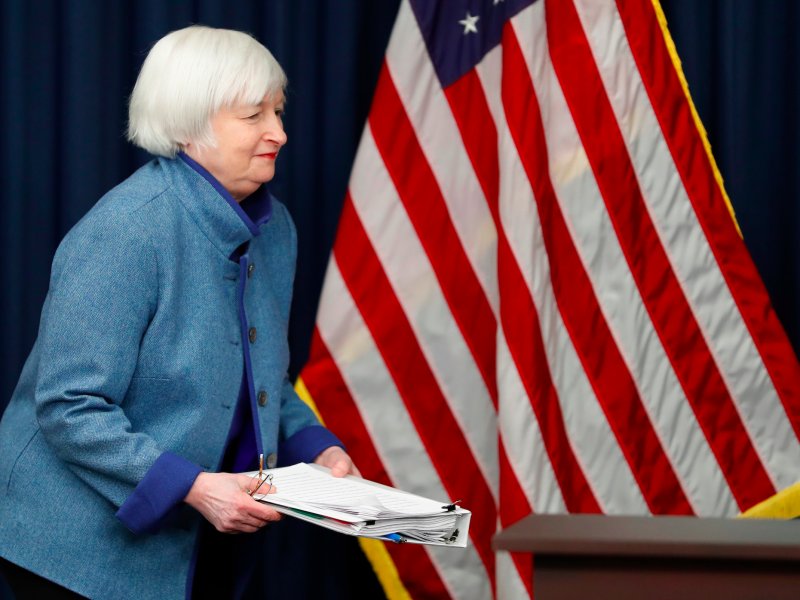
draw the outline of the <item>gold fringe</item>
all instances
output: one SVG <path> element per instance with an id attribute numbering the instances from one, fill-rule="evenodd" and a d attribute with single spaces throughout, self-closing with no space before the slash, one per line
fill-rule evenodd
<path id="1" fill-rule="evenodd" d="M 385 593 L 388 600 L 410 600 L 411 596 L 403 585 L 396 567 L 383 542 L 374 539 L 358 538 L 359 544 L 370 563 Z M 315 403 L 301 377 L 297 378 L 295 385 L 295 390 L 300 398 L 310 407 L 322 424 L 325 424 Z"/>
<path id="2" fill-rule="evenodd" d="M 301 377 L 298 377 L 295 384 L 295 390 L 298 395 L 311 409 L 314 412 L 320 423 L 324 424 L 322 417 L 315 403 Z"/>
<path id="3" fill-rule="evenodd" d="M 703 143 L 716 180 L 738 233 L 742 238 L 742 233 L 735 215 L 733 207 L 724 186 L 722 175 L 714 158 L 705 127 L 702 123 L 691 96 L 687 82 L 676 47 L 667 26 L 667 21 L 659 0 L 651 0 L 665 40 L 668 51 L 690 107 L 692 116 Z"/>
<path id="4" fill-rule="evenodd" d="M 740 515 L 741 518 L 790 519 L 800 517 L 800 481 L 761 502 L 752 507 Z"/>
<path id="5" fill-rule="evenodd" d="M 384 542 L 377 540 L 365 538 L 358 538 L 361 547 L 368 559 L 379 581 L 383 588 L 388 600 L 410 600 L 411 596 L 406 589 L 403 584 L 391 557 L 385 547 Z"/>

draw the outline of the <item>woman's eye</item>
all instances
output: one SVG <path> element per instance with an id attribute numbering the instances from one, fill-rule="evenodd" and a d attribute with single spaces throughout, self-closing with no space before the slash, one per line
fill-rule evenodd
<path id="1" fill-rule="evenodd" d="M 275 110 L 275 114 L 280 118 L 282 118 L 285 114 L 285 110 L 281 108 Z"/>
<path id="2" fill-rule="evenodd" d="M 254 120 L 258 118 L 260 116 L 260 112 L 257 112 L 253 114 L 247 116 L 246 119 L 250 120 Z"/>

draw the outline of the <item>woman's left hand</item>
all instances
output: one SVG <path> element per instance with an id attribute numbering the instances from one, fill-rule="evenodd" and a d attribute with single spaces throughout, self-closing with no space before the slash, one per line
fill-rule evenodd
<path id="1" fill-rule="evenodd" d="M 352 460 L 346 452 L 341 448 L 337 446 L 331 446 L 318 455 L 314 462 L 317 464 L 330 468 L 331 474 L 335 477 L 343 477 L 349 474 L 361 477 L 360 472 L 354 464 Z"/>

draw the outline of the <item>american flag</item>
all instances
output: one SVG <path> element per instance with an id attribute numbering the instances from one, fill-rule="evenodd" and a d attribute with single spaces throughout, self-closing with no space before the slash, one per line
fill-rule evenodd
<path id="1" fill-rule="evenodd" d="M 319 308 L 310 359 L 300 377 L 329 427 L 341 436 L 366 477 L 433 498 L 460 501 L 474 513 L 467 550 L 363 544 L 390 597 L 517 598 L 532 595 L 530 557 L 492 553 L 491 536 L 531 512 L 733 515 L 794 482 L 800 460 L 800 369 L 741 238 L 704 134 L 690 98 L 657 0 L 403 0 L 397 18 L 353 170 Z"/>

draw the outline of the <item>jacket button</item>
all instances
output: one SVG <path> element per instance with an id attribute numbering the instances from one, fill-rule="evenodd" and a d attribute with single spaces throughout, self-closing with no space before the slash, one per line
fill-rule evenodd
<path id="1" fill-rule="evenodd" d="M 268 399 L 268 395 L 266 391 L 262 390 L 258 393 L 257 399 L 259 405 L 263 407 L 267 405 Z"/>
<path id="2" fill-rule="evenodd" d="M 274 453 L 270 453 L 267 457 L 267 468 L 271 469 L 276 467 L 277 463 L 277 455 Z"/>
<path id="3" fill-rule="evenodd" d="M 254 263 L 250 263 L 247 268 L 247 278 L 251 278 L 255 269 L 255 265 Z"/>
<path id="4" fill-rule="evenodd" d="M 257 332 L 255 327 L 250 327 L 248 333 L 249 340 L 251 343 L 255 343 L 256 341 L 257 336 Z"/>

